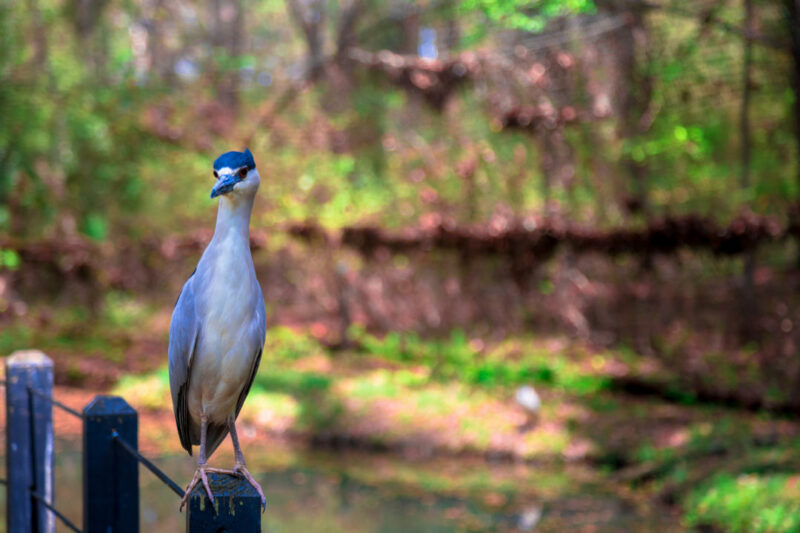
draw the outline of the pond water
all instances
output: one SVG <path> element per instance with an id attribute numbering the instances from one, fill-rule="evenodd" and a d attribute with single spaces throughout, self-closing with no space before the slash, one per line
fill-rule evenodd
<path id="1" fill-rule="evenodd" d="M 262 528 L 266 532 L 343 532 L 372 533 L 485 531 L 594 532 L 679 531 L 675 517 L 663 509 L 656 509 L 632 495 L 624 496 L 608 492 L 589 469 L 563 464 L 552 467 L 506 464 L 490 464 L 484 461 L 459 458 L 412 460 L 397 455 L 297 449 L 284 445 L 253 451 L 251 446 L 247 455 L 250 471 L 255 472 L 268 500 Z M 182 531 L 185 516 L 178 512 L 178 498 L 148 471 L 141 467 L 141 530 L 150 533 Z M 81 525 L 81 455 L 72 443 L 59 442 L 56 464 L 56 506 L 76 523 Z M 194 468 L 194 459 L 184 455 L 169 455 L 153 458 L 161 469 L 183 486 L 190 479 Z M 227 467 L 233 463 L 230 454 L 217 453 L 211 464 Z M 3 492 L 0 505 L 4 515 L 5 496 Z M 60 524 L 57 531 L 68 531 Z"/>

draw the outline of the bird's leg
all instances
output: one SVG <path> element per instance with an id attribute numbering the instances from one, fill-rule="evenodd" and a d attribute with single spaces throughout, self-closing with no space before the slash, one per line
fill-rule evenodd
<path id="1" fill-rule="evenodd" d="M 192 480 L 188 486 L 180 504 L 181 511 L 189 498 L 195 486 L 201 481 L 213 505 L 214 497 L 209 485 L 206 473 L 209 469 L 207 465 L 206 452 L 207 429 L 208 423 L 206 415 L 201 415 L 201 434 L 199 451 L 198 456 L 198 465 Z"/>
<path id="2" fill-rule="evenodd" d="M 266 500 L 261 487 L 256 481 L 252 475 L 247 469 L 245 464 L 245 460 L 239 443 L 235 425 L 235 418 L 231 417 L 228 421 L 229 430 L 234 448 L 235 458 L 235 465 L 233 469 L 228 471 L 222 471 L 234 475 L 238 475 L 244 478 L 255 488 L 261 499 L 262 509 L 266 509 Z M 223 470 L 211 469 L 211 471 L 221 471 Z"/>

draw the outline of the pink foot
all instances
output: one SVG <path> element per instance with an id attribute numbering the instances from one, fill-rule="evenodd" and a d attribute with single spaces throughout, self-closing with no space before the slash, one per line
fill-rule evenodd
<path id="1" fill-rule="evenodd" d="M 244 464 L 236 464 L 233 469 L 210 468 L 206 468 L 206 471 L 210 472 L 219 473 L 235 476 L 242 477 L 250 483 L 260 496 L 262 507 L 262 513 L 266 508 L 266 500 L 262 489 L 258 483 L 257 483 Z"/>
<path id="2" fill-rule="evenodd" d="M 211 502 L 214 503 L 214 497 L 209 485 L 206 472 L 210 470 L 206 465 L 198 465 L 192 480 L 186 490 L 181 502 L 179 510 L 181 511 L 187 502 L 195 486 L 201 481 L 206 491 Z"/>

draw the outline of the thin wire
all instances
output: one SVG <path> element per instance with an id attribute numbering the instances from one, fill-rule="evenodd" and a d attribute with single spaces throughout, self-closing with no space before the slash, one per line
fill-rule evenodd
<path id="1" fill-rule="evenodd" d="M 49 510 L 55 514 L 65 525 L 73 531 L 77 533 L 82 533 L 82 531 L 76 526 L 67 518 L 48 502 L 38 493 L 34 491 L 30 491 L 32 496 Z"/>
<path id="2" fill-rule="evenodd" d="M 143 456 L 120 436 L 115 429 L 112 432 L 112 439 L 116 441 L 121 447 L 139 461 L 163 482 L 174 492 L 179 496 L 183 496 L 184 492 L 179 485 L 170 478 L 154 464 L 149 460 Z"/>
<path id="3" fill-rule="evenodd" d="M 30 387 L 28 387 L 29 392 L 34 395 L 51 402 L 54 406 L 58 407 L 72 415 L 82 419 L 84 418 L 83 414 L 72 408 L 56 400 L 51 396 L 50 396 Z"/>

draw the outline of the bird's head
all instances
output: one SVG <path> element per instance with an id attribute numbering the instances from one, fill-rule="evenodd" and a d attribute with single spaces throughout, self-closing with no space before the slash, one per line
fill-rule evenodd
<path id="1" fill-rule="evenodd" d="M 260 180 L 253 157 L 249 149 L 245 148 L 244 152 L 233 151 L 227 152 L 219 156 L 214 162 L 214 176 L 217 181 L 211 192 L 211 198 L 223 195 L 233 195 L 237 196 L 248 195 L 253 196 L 259 187 Z"/>

